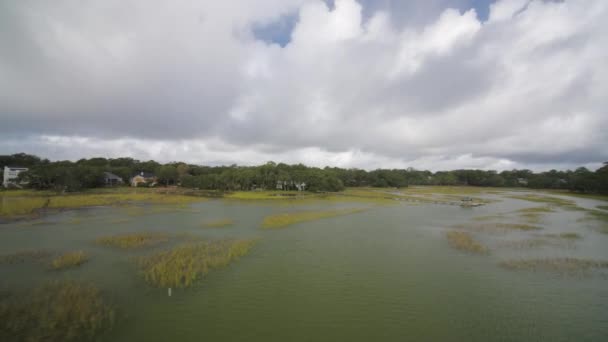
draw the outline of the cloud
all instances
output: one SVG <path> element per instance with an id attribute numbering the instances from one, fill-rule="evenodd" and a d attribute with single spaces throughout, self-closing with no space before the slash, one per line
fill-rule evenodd
<path id="1" fill-rule="evenodd" d="M 407 2 L 411 8 L 426 13 L 415 20 L 396 9 L 396 2 L 337 0 L 331 6 L 320 0 L 272 0 L 207 2 L 183 1 L 169 4 L 132 0 L 84 4 L 65 1 L 48 3 L 31 1 L 7 2 L 0 7 L 0 154 L 25 150 L 54 158 L 130 155 L 141 159 L 182 160 L 201 163 L 257 164 L 270 160 L 350 167 L 482 168 L 529 167 L 539 169 L 585 165 L 594 167 L 608 159 L 608 115 L 604 112 L 608 105 L 608 25 L 603 19 L 608 13 L 608 4 L 601 0 L 532 1 L 502 0 L 490 4 L 487 18 L 481 19 L 470 1 Z M 270 26 L 297 18 L 281 35 L 282 44 L 260 37 L 259 28 Z"/>

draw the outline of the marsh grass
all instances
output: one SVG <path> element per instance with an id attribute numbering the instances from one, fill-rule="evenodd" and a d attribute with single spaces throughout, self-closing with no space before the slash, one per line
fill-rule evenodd
<path id="1" fill-rule="evenodd" d="M 44 250 L 23 250 L 10 254 L 0 255 L 0 264 L 18 264 L 26 262 L 43 262 L 48 259 L 54 255 L 52 252 Z"/>
<path id="2" fill-rule="evenodd" d="M 489 252 L 488 248 L 484 246 L 475 240 L 473 238 L 469 233 L 461 231 L 447 231 L 446 235 L 448 242 L 453 248 L 472 253 L 481 254 L 488 254 Z"/>
<path id="3" fill-rule="evenodd" d="M 595 207 L 602 210 L 607 210 L 608 212 L 608 205 L 599 205 Z"/>
<path id="4" fill-rule="evenodd" d="M 115 319 L 115 310 L 105 303 L 99 290 L 95 286 L 69 282 L 53 282 L 42 286 L 30 292 L 16 293 L 0 298 L 0 340 L 5 341 L 49 342 L 94 341 L 113 327 Z"/>
<path id="5" fill-rule="evenodd" d="M 0 217 L 12 218 L 29 215 L 33 214 L 36 211 L 45 207 L 48 203 L 48 199 L 41 197 L 13 197 L 1 198 L 4 194 L 0 195 Z"/>
<path id="6" fill-rule="evenodd" d="M 585 259 L 571 258 L 548 258 L 544 259 L 524 259 L 504 261 L 500 263 L 501 267 L 512 270 L 517 270 L 540 271 L 557 273 L 567 275 L 584 274 L 594 270 L 599 270 L 608 269 L 608 261 L 602 261 Z"/>
<path id="7" fill-rule="evenodd" d="M 593 228 L 597 231 L 604 234 L 608 234 L 608 212 L 602 210 L 594 209 L 586 209 L 584 217 L 579 219 L 578 222 L 592 221 L 594 224 Z"/>
<path id="8" fill-rule="evenodd" d="M 61 270 L 69 268 L 76 267 L 81 265 L 89 260 L 89 256 L 83 251 L 75 251 L 71 252 L 65 253 L 55 258 L 51 263 L 52 269 L 57 270 Z"/>
<path id="9" fill-rule="evenodd" d="M 203 277 L 213 269 L 225 266 L 244 255 L 246 255 L 255 242 L 254 240 L 221 240 L 217 241 L 204 241 L 185 244 L 174 248 L 170 250 L 157 253 L 150 256 L 142 257 L 137 260 L 142 275 L 145 280 L 152 285 L 158 287 L 166 287 L 183 288 L 191 286 L 195 281 Z"/>
<path id="10" fill-rule="evenodd" d="M 498 243 L 498 247 L 501 247 L 515 249 L 528 249 L 548 246 L 552 247 L 565 245 L 558 242 L 547 239 L 541 238 L 534 238 L 532 239 L 528 239 L 509 241 L 502 241 Z"/>
<path id="11" fill-rule="evenodd" d="M 538 203 L 541 203 L 553 205 L 565 207 L 576 207 L 575 202 L 571 200 L 550 196 L 539 195 L 535 194 L 528 194 L 524 195 L 511 195 L 506 197 L 510 198 Z"/>
<path id="12" fill-rule="evenodd" d="M 480 216 L 472 218 L 473 221 L 490 221 L 501 220 L 506 218 L 507 217 L 502 214 L 494 214 L 496 215 L 492 215 Z"/>
<path id="13" fill-rule="evenodd" d="M 126 249 L 131 249 L 152 246 L 168 241 L 170 239 L 167 235 L 159 233 L 132 233 L 128 234 L 122 234 L 118 235 L 101 237 L 96 239 L 96 243 L 101 245 Z"/>
<path id="14" fill-rule="evenodd" d="M 222 228 L 234 225 L 235 221 L 231 219 L 222 219 L 218 220 L 210 221 L 202 223 L 203 228 Z"/>
<path id="15" fill-rule="evenodd" d="M 406 188 L 402 190 L 407 193 L 428 194 L 466 195 L 471 194 L 496 193 L 500 193 L 509 189 L 503 189 L 483 187 L 469 186 L 414 186 Z"/>
<path id="16" fill-rule="evenodd" d="M 553 234 L 545 234 L 544 236 L 552 238 L 566 239 L 571 240 L 575 240 L 582 239 L 582 237 L 580 234 L 573 232 L 563 232 L 565 233 Z"/>
<path id="17" fill-rule="evenodd" d="M 287 226 L 299 223 L 313 221 L 328 218 L 363 212 L 366 209 L 340 209 L 342 210 L 320 211 L 306 211 L 286 213 L 267 216 L 263 219 L 262 226 L 265 229 L 275 229 L 287 227 Z"/>
<path id="18" fill-rule="evenodd" d="M 463 224 L 459 224 L 454 226 L 455 228 L 462 229 L 468 229 L 479 232 L 498 233 L 503 233 L 511 231 L 534 231 L 541 230 L 541 227 L 528 224 L 518 223 L 499 223 L 495 222 L 489 223 L 477 223 Z"/>
<path id="19" fill-rule="evenodd" d="M 316 194 L 307 192 L 287 191 L 236 191 L 234 192 L 226 193 L 223 197 L 227 199 L 244 200 L 287 200 L 291 201 L 311 198 L 314 197 L 319 197 Z"/>
<path id="20" fill-rule="evenodd" d="M 526 239 L 510 241 L 502 241 L 498 243 L 498 247 L 503 247 L 517 249 L 525 249 L 546 247 L 574 248 L 574 241 L 582 238 L 578 233 L 562 233 L 558 234 L 547 234 L 539 235 L 535 238 Z"/>
<path id="21" fill-rule="evenodd" d="M 166 194 L 153 192 L 103 192 L 97 193 L 89 192 L 73 194 L 54 194 L 46 192 L 22 191 L 20 196 L 11 195 L 7 196 L 4 192 L 0 196 L 0 217 L 6 217 L 11 218 L 35 214 L 39 209 L 69 209 L 87 207 L 117 205 L 121 206 L 135 203 L 158 204 L 173 205 L 185 207 L 186 205 L 207 200 L 207 198 L 170 193 Z"/>

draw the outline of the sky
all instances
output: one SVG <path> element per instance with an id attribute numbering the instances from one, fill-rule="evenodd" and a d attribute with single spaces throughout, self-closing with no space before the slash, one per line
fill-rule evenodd
<path id="1" fill-rule="evenodd" d="M 411 167 L 436 171 L 465 168 L 504 170 L 523 167 L 534 170 L 571 169 L 582 165 L 596 170 L 608 157 L 608 0 L 287 0 L 162 1 L 132 0 L 78 1 L 0 0 L 0 154 L 27 152 L 54 160 L 129 156 L 140 160 L 179 161 L 209 165 L 257 165 L 268 161 L 366 169 Z"/>

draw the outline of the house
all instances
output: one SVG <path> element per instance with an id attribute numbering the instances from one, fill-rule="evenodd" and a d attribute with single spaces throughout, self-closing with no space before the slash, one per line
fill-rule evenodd
<path id="1" fill-rule="evenodd" d="M 519 185 L 526 186 L 528 185 L 528 180 L 524 178 L 517 178 L 517 181 Z"/>
<path id="2" fill-rule="evenodd" d="M 123 179 L 119 176 L 109 172 L 104 172 L 104 184 L 107 186 L 112 186 L 121 185 L 124 183 Z"/>
<path id="3" fill-rule="evenodd" d="M 140 172 L 140 173 L 132 177 L 130 181 L 131 186 L 135 186 L 134 187 L 138 186 L 138 184 L 144 184 L 149 183 L 153 185 L 155 184 L 157 180 L 156 176 L 152 173 L 144 172 Z"/>
<path id="4" fill-rule="evenodd" d="M 6 166 L 4 167 L 3 180 L 3 186 L 6 188 L 13 186 L 16 187 L 20 187 L 20 185 L 16 181 L 18 177 L 18 176 L 21 172 L 28 171 L 28 168 L 22 167 L 15 167 Z"/>
<path id="5" fill-rule="evenodd" d="M 305 182 L 285 181 L 277 181 L 276 189 L 279 190 L 292 190 L 296 189 L 299 191 L 304 191 L 306 188 L 306 184 Z"/>

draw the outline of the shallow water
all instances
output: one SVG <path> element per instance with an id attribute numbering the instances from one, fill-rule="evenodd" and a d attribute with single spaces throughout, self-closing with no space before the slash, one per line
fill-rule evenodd
<path id="1" fill-rule="evenodd" d="M 471 235 L 490 249 L 489 255 L 476 255 L 453 249 L 447 243 L 444 233 L 457 224 L 474 225 L 474 217 L 503 214 L 502 222 L 522 222 L 514 211 L 544 204 L 508 198 L 505 194 L 474 195 L 497 201 L 478 208 L 426 204 L 410 205 L 406 203 L 382 206 L 360 203 L 317 202 L 301 205 L 267 202 L 207 201 L 183 207 L 162 206 L 104 207 L 66 211 L 36 220 L 0 225 L 0 255 L 27 249 L 46 249 L 55 251 L 84 250 L 91 255 L 91 261 L 76 269 L 54 272 L 39 264 L 0 265 L 0 289 L 30 289 L 49 279 L 77 279 L 95 283 L 119 310 L 121 319 L 113 331 L 102 339 L 109 341 L 404 341 L 410 340 L 465 341 L 608 341 L 608 279 L 606 270 L 575 276 L 551 273 L 506 270 L 498 266 L 502 260 L 556 257 L 608 260 L 608 236 L 595 228 L 605 223 L 587 220 L 584 212 L 554 207 L 555 212 L 543 215 L 538 224 L 543 230 L 494 232 L 470 230 Z M 95 245 L 96 237 L 128 232 L 161 232 L 177 236 L 169 245 L 196 236 L 211 238 L 258 238 L 258 243 L 249 254 L 225 268 L 213 271 L 191 288 L 168 291 L 149 286 L 138 275 L 132 258 L 168 247 L 164 245 L 132 251 L 121 250 Z M 263 230 L 259 226 L 266 215 L 298 210 L 328 210 L 346 207 L 370 207 L 364 212 L 298 224 L 279 230 Z M 532 239 L 564 232 L 577 232 L 582 238 L 562 244 L 552 244 L 531 248 L 506 248 L 505 242 Z M 202 228 L 203 222 L 230 218 L 236 225 L 220 228 Z M 585 207 L 593 207 L 604 202 L 567 197 Z"/>

